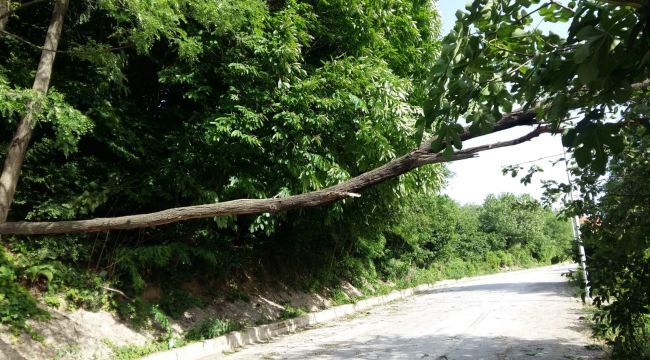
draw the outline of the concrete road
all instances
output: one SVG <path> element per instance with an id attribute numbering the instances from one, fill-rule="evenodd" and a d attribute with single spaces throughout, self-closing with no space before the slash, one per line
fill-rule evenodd
<path id="1" fill-rule="evenodd" d="M 574 290 L 568 286 L 566 278 L 560 275 L 574 266 L 566 265 L 499 274 L 463 281 L 372 310 L 362 315 L 282 337 L 268 343 L 250 346 L 222 358 L 231 360 L 250 359 L 430 359 L 435 360 L 472 359 L 559 359 L 602 359 L 603 354 L 593 346 L 587 329 L 579 318 L 583 315 L 580 300 L 574 297 Z"/>

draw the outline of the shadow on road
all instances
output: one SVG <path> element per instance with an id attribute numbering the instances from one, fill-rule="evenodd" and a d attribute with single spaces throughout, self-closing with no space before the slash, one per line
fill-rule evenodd
<path id="1" fill-rule="evenodd" d="M 544 293 L 562 295 L 570 294 L 571 289 L 567 285 L 567 281 L 554 281 L 552 282 L 498 282 L 486 284 L 472 285 L 471 284 L 465 285 L 452 286 L 448 287 L 428 290 L 423 291 L 419 294 L 430 294 L 456 292 L 474 292 L 478 291 L 491 292 L 510 292 L 520 294 L 540 294 Z"/>
<path id="2" fill-rule="evenodd" d="M 536 273 L 513 273 L 467 280 L 451 284 L 447 287 L 432 289 L 401 303 L 396 303 L 372 313 L 364 320 L 337 323 L 303 336 L 298 335 L 294 340 L 251 351 L 244 350 L 232 359 L 405 359 L 460 360 L 468 359 L 503 360 L 523 359 L 570 360 L 605 359 L 604 351 L 591 347 L 591 342 L 585 334 L 588 330 L 577 321 L 580 315 L 579 300 L 572 296 L 573 290 L 560 275 L 566 268 L 557 267 Z"/>
<path id="3" fill-rule="evenodd" d="M 558 360 L 567 360 L 606 359 L 601 350 L 570 343 L 571 342 L 555 339 L 529 340 L 505 337 L 447 337 L 433 336 L 411 337 L 398 337 L 378 336 L 372 339 L 361 342 L 347 341 L 327 343 L 316 349 L 312 348 L 303 350 L 296 348 L 289 350 L 282 354 L 272 353 L 263 355 L 262 359 L 418 359 L 445 360 L 475 359 L 496 360 L 524 359 L 531 360 L 539 359 Z"/>

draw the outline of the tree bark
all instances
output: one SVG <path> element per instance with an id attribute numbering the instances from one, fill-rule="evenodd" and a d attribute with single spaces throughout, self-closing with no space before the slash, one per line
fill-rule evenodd
<path id="1" fill-rule="evenodd" d="M 4 31 L 5 28 L 8 21 L 9 15 L 11 14 L 10 9 L 10 0 L 0 0 L 0 31 Z"/>
<path id="2" fill-rule="evenodd" d="M 460 150 L 448 157 L 440 153 L 434 153 L 430 150 L 416 149 L 377 168 L 357 176 L 342 183 L 317 191 L 282 198 L 260 199 L 241 199 L 217 203 L 174 208 L 152 213 L 108 218 L 100 218 L 85 220 L 45 222 L 8 222 L 0 225 L 0 234 L 34 235 L 45 234 L 80 233 L 96 232 L 120 229 L 124 230 L 156 226 L 191 219 L 248 214 L 272 213 L 299 208 L 313 207 L 328 204 L 349 197 L 356 197 L 358 192 L 398 176 L 419 167 L 429 164 L 461 160 L 477 156 L 478 152 L 518 144 L 531 139 L 545 132 L 550 132 L 550 128 L 541 126 L 526 135 L 516 139 Z M 502 130 L 516 126 L 533 124 L 534 120 L 529 113 L 508 114 L 495 125 L 495 129 Z M 463 136 L 467 139 L 475 137 L 467 128 Z"/>
<path id="3" fill-rule="evenodd" d="M 20 122 L 8 148 L 0 180 L 0 225 L 6 221 L 11 204 L 13 200 L 25 155 L 33 132 L 34 117 L 41 111 L 38 101 L 30 101 L 27 105 L 26 113 Z M 47 93 L 52 73 L 53 64 L 61 35 L 65 15 L 70 0 L 57 0 L 55 4 L 41 55 L 32 89 L 38 94 L 43 96 Z"/>

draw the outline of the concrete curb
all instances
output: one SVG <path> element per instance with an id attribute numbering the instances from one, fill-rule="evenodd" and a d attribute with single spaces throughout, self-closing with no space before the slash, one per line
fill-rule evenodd
<path id="1" fill-rule="evenodd" d="M 240 331 L 236 331 L 213 339 L 193 343 L 183 347 L 152 354 L 142 359 L 148 360 L 188 360 L 221 355 L 225 352 L 230 352 L 240 347 L 269 340 L 275 337 L 293 332 L 300 329 L 337 319 L 357 313 L 376 306 L 385 304 L 414 295 L 420 292 L 434 288 L 434 285 L 425 284 L 414 288 L 394 291 L 386 295 L 380 296 L 359 301 L 353 304 L 347 304 L 316 312 L 309 313 L 296 318 L 270 324 L 258 326 Z"/>
<path id="2" fill-rule="evenodd" d="M 185 360 L 200 359 L 210 356 L 218 357 L 227 352 L 232 352 L 241 347 L 270 340 L 275 337 L 293 332 L 297 330 L 324 323 L 360 312 L 376 306 L 383 305 L 429 290 L 449 287 L 470 280 L 476 280 L 492 276 L 497 274 L 491 274 L 453 280 L 444 280 L 431 284 L 426 284 L 403 290 L 396 290 L 386 295 L 365 299 L 352 304 L 341 305 L 332 308 L 303 315 L 296 318 L 270 324 L 258 326 L 239 331 L 235 331 L 219 337 L 194 343 L 178 348 L 152 354 L 141 359 L 147 360 Z M 535 269 L 517 270 L 527 272 Z M 554 265 L 549 267 L 567 266 L 565 265 Z"/>

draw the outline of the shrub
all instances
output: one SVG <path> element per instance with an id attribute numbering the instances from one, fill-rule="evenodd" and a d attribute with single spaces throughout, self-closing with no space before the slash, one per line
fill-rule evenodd
<path id="1" fill-rule="evenodd" d="M 196 341 L 215 338 L 230 332 L 239 330 L 243 327 L 240 323 L 225 321 L 218 319 L 206 319 L 197 326 L 192 328 L 185 333 L 185 339 L 189 341 Z"/>
<path id="2" fill-rule="evenodd" d="M 295 318 L 303 315 L 307 313 L 307 311 L 301 308 L 298 308 L 293 306 L 289 304 L 285 304 L 283 309 L 277 319 L 284 320 Z"/>
<path id="3" fill-rule="evenodd" d="M 49 314 L 44 310 L 40 308 L 34 298 L 18 281 L 15 266 L 10 255 L 6 253 L 4 249 L 0 247 L 0 323 L 7 325 L 16 334 L 22 331 L 27 331 L 34 339 L 39 337 L 26 323 L 28 319 L 44 320 L 49 318 Z"/>

